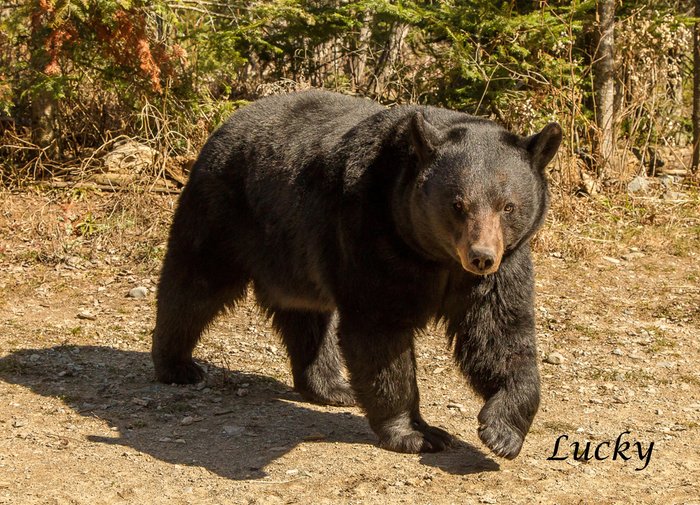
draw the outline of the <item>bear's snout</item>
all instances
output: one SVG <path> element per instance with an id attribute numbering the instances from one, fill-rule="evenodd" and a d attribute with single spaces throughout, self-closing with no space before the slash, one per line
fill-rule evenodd
<path id="1" fill-rule="evenodd" d="M 468 220 L 466 229 L 461 235 L 456 245 L 456 251 L 463 269 L 477 275 L 486 275 L 496 272 L 499 268 L 504 250 L 504 244 L 503 233 L 499 216 L 494 213 L 481 213 Z"/>
<path id="2" fill-rule="evenodd" d="M 480 246 L 472 246 L 468 253 L 468 261 L 470 266 L 474 269 L 474 273 L 488 273 L 494 266 L 496 262 L 496 251 L 491 248 Z"/>

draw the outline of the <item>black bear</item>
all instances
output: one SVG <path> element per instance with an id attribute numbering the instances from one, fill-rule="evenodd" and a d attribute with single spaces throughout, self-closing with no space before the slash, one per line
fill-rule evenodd
<path id="1" fill-rule="evenodd" d="M 221 310 L 239 300 L 252 280 L 258 304 L 268 312 L 289 353 L 295 389 L 311 401 L 334 405 L 360 403 L 383 448 L 401 452 L 440 451 L 453 441 L 448 433 L 427 424 L 421 416 L 415 370 L 414 335 L 432 320 L 443 320 L 458 365 L 485 403 L 478 417 L 480 439 L 496 454 L 510 459 L 517 456 L 539 405 L 539 394 L 530 238 L 542 224 L 549 200 L 544 170 L 557 151 L 563 132 L 554 122 L 532 137 L 520 137 L 485 119 L 435 107 L 401 106 L 387 109 L 371 101 L 323 91 L 310 91 L 261 99 L 239 110 L 209 138 L 193 167 L 175 213 L 159 285 L 152 355 L 158 380 L 167 383 L 193 383 L 203 379 L 203 371 L 192 359 L 192 351 L 205 328 Z M 342 372 L 343 361 L 349 372 L 349 385 Z"/>

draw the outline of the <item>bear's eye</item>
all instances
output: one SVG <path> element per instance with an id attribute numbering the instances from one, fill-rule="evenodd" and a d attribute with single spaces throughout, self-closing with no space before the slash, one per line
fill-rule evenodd
<path id="1" fill-rule="evenodd" d="M 453 203 L 453 208 L 456 212 L 461 214 L 462 213 L 464 212 L 464 204 L 460 201 L 458 200 Z"/>
<path id="2" fill-rule="evenodd" d="M 503 211 L 506 213 L 510 213 L 514 211 L 515 207 L 516 206 L 512 203 L 507 203 L 504 208 Z"/>

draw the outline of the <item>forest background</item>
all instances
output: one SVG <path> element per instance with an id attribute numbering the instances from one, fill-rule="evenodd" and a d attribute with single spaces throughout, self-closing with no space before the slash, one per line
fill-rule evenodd
<path id="1" fill-rule="evenodd" d="M 369 97 L 386 104 L 417 103 L 444 106 L 493 119 L 518 133 L 531 133 L 554 119 L 565 127 L 566 143 L 551 176 L 568 191 L 591 194 L 624 188 L 636 176 L 669 174 L 690 181 L 698 160 L 693 161 L 693 33 L 695 4 L 691 1 L 495 1 L 281 0 L 261 1 L 175 0 L 149 2 L 124 0 L 10 0 L 0 4 L 0 129 L 1 183 L 12 186 L 42 179 L 86 179 L 117 186 L 154 176 L 163 179 L 166 188 L 176 188 L 186 180 L 187 169 L 209 133 L 240 105 L 268 94 L 316 86 Z M 117 169 L 105 161 L 114 150 L 121 150 Z M 122 172 L 105 179 L 106 172 Z"/>

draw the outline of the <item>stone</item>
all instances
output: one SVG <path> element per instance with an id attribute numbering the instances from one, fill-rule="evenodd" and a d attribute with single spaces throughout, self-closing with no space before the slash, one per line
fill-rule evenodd
<path id="1" fill-rule="evenodd" d="M 139 299 L 144 298 L 148 295 L 149 289 L 143 286 L 139 286 L 134 288 L 129 291 L 127 296 L 130 298 Z"/>
<path id="2" fill-rule="evenodd" d="M 227 425 L 222 427 L 223 434 L 228 437 L 237 436 L 241 435 L 244 431 L 244 428 L 240 426 L 231 425 Z"/>
<path id="3" fill-rule="evenodd" d="M 642 192 L 648 190 L 650 186 L 650 182 L 648 178 L 641 176 L 637 176 L 628 183 L 627 188 L 628 193 L 635 194 L 633 193 Z"/>
<path id="4" fill-rule="evenodd" d="M 549 364 L 558 365 L 562 364 L 565 358 L 564 359 L 563 355 L 557 352 L 551 352 L 553 353 L 549 353 L 544 359 L 544 362 Z"/>
<path id="5" fill-rule="evenodd" d="M 84 310 L 80 310 L 82 311 L 78 312 L 77 317 L 78 319 L 89 320 L 95 320 L 96 316 L 92 313 L 90 311 Z"/>

